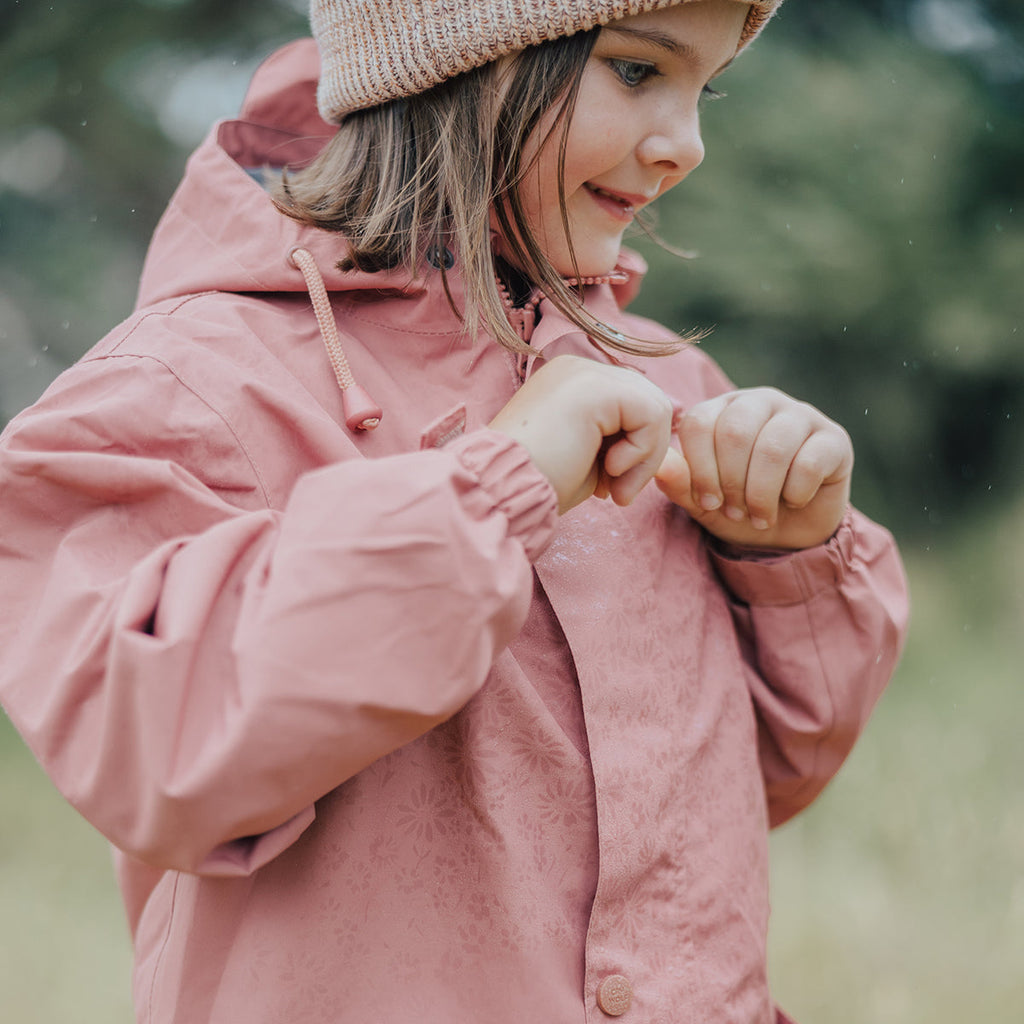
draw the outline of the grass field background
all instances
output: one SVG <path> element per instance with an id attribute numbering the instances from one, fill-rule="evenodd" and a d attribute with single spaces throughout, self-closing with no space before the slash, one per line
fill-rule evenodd
<path id="1" fill-rule="evenodd" d="M 914 625 L 903 665 L 845 770 L 814 807 L 773 836 L 773 909 L 771 965 L 777 1000 L 802 1024 L 1014 1024 L 1024 1019 L 1024 638 L 1024 507 L 947 549 L 907 552 L 914 598 Z M 129 1024 L 130 950 L 106 844 L 57 796 L 5 719 L 0 718 L 0 1017 L 11 1024 Z"/>

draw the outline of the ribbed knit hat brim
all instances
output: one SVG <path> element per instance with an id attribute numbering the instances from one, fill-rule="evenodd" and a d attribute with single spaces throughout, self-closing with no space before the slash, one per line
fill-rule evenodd
<path id="1" fill-rule="evenodd" d="M 445 80 L 509 54 L 543 42 L 590 29 L 624 17 L 698 0 L 312 0 L 309 19 L 322 56 L 318 100 L 322 117 L 336 123 L 355 110 L 423 92 Z M 783 0 L 753 0 L 740 40 L 740 50 L 755 37 Z"/>

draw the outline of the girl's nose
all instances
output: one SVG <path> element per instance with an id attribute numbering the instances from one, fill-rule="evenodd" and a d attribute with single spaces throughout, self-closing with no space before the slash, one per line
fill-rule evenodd
<path id="1" fill-rule="evenodd" d="M 696 109 L 684 112 L 676 108 L 661 119 L 642 139 L 638 147 L 638 156 L 643 163 L 652 166 L 658 166 L 664 173 L 685 176 L 698 167 L 703 160 L 705 152 L 700 130 L 699 117 Z"/>

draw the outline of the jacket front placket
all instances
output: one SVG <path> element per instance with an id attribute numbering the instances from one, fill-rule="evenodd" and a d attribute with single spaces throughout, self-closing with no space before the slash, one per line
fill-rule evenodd
<path id="1" fill-rule="evenodd" d="M 767 852 L 748 836 L 763 814 L 753 715 L 737 663 L 737 646 L 698 531 L 651 486 L 626 510 L 592 498 L 562 518 L 554 540 L 535 567 L 566 638 L 577 670 L 593 772 L 598 820 L 599 878 L 587 936 L 585 998 L 589 1021 L 607 1021 L 606 993 L 621 994 L 635 1010 L 627 1019 L 676 1024 L 703 1019 L 705 997 L 716 986 L 707 973 L 710 949 L 723 935 L 722 957 L 735 957 L 742 985 L 761 986 L 749 973 L 756 969 L 758 940 L 745 929 L 761 916 Z M 738 934 L 720 926 L 711 909 L 724 898 L 743 922 L 738 946 L 730 946 Z M 737 753 L 725 759 L 715 752 L 721 743 Z M 720 1003 L 717 1020 L 734 1020 Z"/>

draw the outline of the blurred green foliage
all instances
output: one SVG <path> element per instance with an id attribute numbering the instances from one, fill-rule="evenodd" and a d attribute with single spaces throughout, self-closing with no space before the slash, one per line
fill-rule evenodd
<path id="1" fill-rule="evenodd" d="M 880 21 L 856 9 L 907 7 L 890 3 L 856 4 L 789 2 L 766 38 L 721 79 L 728 96 L 705 111 L 706 163 L 673 197 L 662 213 L 661 236 L 699 251 L 700 259 L 682 268 L 644 248 L 654 266 L 645 299 L 655 315 L 679 327 L 694 323 L 719 325 L 705 345 L 740 384 L 773 383 L 823 408 L 852 432 L 858 457 L 855 498 L 859 505 L 924 545 L 970 522 L 975 515 L 1011 498 L 1024 481 L 1020 456 L 1024 425 L 1024 230 L 1020 195 L 1024 162 L 1023 56 L 1014 82 L 992 80 L 981 65 L 927 48 L 895 20 Z"/>
<path id="2" fill-rule="evenodd" d="M 929 547 L 1019 491 L 1024 401 L 1024 234 L 1020 215 L 1024 136 L 1024 6 L 1011 0 L 788 0 L 766 35 L 721 79 L 728 98 L 706 109 L 706 164 L 662 204 L 660 232 L 667 240 L 701 254 L 686 265 L 641 240 L 653 270 L 638 307 L 675 327 L 716 326 L 705 345 L 740 385 L 772 383 L 823 408 L 852 432 L 858 455 L 855 501 L 913 543 Z M 0 41 L 0 424 L 37 396 L 47 382 L 129 311 L 146 241 L 207 121 L 234 111 L 255 62 L 278 43 L 306 31 L 303 1 L 93 0 L 39 5 L 5 0 Z"/>

